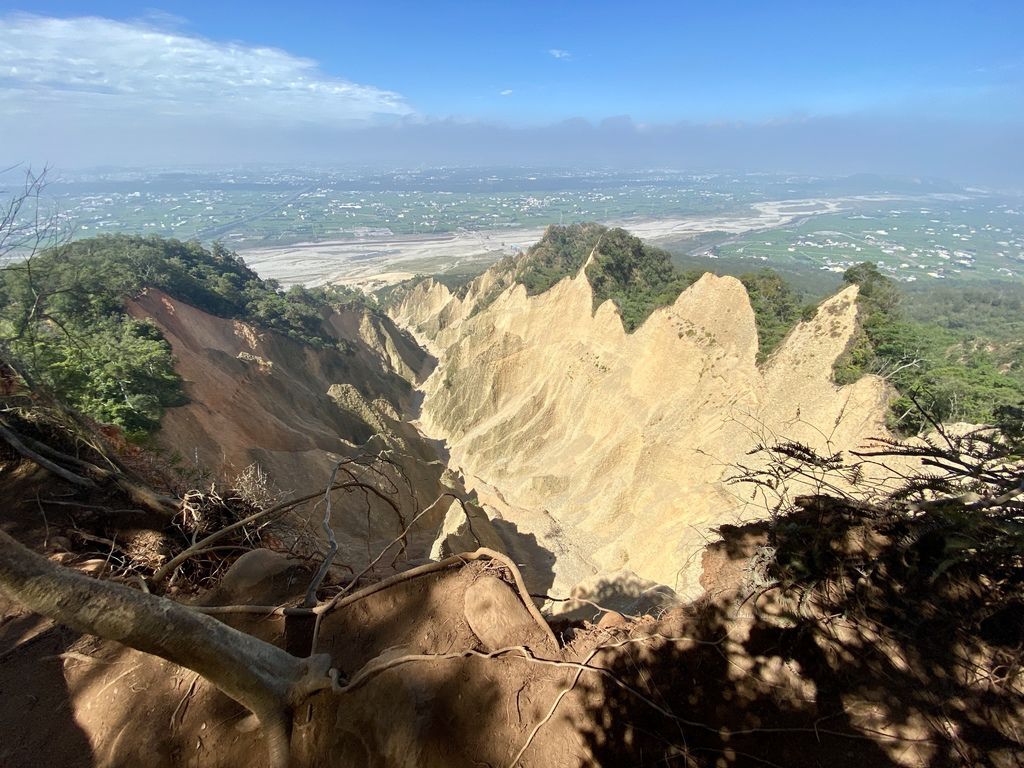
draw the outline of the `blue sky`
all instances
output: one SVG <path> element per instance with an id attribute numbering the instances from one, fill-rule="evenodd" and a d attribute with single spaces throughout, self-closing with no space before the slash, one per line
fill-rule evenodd
<path id="1" fill-rule="evenodd" d="M 216 154 L 265 155 L 287 162 L 289 144 L 326 150 L 343 131 L 361 134 L 353 144 L 368 150 L 367 130 L 385 125 L 391 146 L 408 134 L 421 152 L 427 134 L 444 144 L 437 125 L 452 125 L 452 144 L 491 127 L 494 143 L 522 144 L 528 134 L 541 144 L 575 124 L 580 132 L 660 132 L 675 125 L 684 144 L 694 131 L 757 132 L 778 137 L 778 125 L 835 127 L 870 126 L 876 130 L 850 156 L 900 157 L 890 142 L 907 141 L 915 125 L 940 157 L 942 142 L 1003 140 L 1024 124 L 1024 2 L 661 2 L 639 3 L 586 2 L 168 3 L 145 10 L 135 3 L 87 2 L 0 3 L 0 139 L 22 153 L 67 156 L 70 162 L 102 161 L 118 147 L 133 162 L 147 159 L 138 132 L 150 136 L 151 161 L 207 161 Z M 167 145 L 173 135 L 184 141 L 177 150 Z M 355 159 L 334 148 L 338 161 Z"/>

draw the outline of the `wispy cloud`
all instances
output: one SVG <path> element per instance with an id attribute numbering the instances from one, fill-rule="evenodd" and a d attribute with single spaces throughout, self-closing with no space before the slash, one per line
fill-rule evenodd
<path id="1" fill-rule="evenodd" d="M 556 59 L 563 60 L 567 60 L 572 58 L 572 55 L 569 51 L 561 49 L 553 48 L 548 50 L 549 55 Z"/>
<path id="2" fill-rule="evenodd" d="M 511 95 L 514 93 L 513 89 L 504 89 L 499 92 L 499 95 L 506 97 Z"/>
<path id="3" fill-rule="evenodd" d="M 234 120 L 258 119 L 289 123 L 363 122 L 385 116 L 408 115 L 414 111 L 399 94 L 335 77 L 323 72 L 314 61 L 273 48 L 218 42 L 189 34 L 179 26 L 151 18 L 133 23 L 93 17 L 62 19 L 23 14 L 0 17 L 0 132 L 5 118 L 13 113 L 23 114 L 58 105 L 72 121 L 81 113 L 104 114 L 113 121 L 120 112 L 169 117 L 180 115 L 230 116 Z"/>

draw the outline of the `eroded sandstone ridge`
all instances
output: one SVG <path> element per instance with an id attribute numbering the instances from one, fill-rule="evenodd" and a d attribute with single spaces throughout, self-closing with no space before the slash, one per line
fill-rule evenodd
<path id="1" fill-rule="evenodd" d="M 501 274 L 486 272 L 460 297 L 432 279 L 419 283 L 392 309 L 392 316 L 438 357 L 438 366 L 423 385 L 422 427 L 429 435 L 447 440 L 453 466 L 461 468 L 492 516 L 503 517 L 556 556 L 554 590 L 563 594 L 576 582 L 613 579 L 609 574 L 627 570 L 693 597 L 701 592 L 699 552 L 711 527 L 765 514 L 764 506 L 737 495 L 750 492 L 725 481 L 756 444 L 773 436 L 791 438 L 821 449 L 844 450 L 884 433 L 884 417 L 890 392 L 882 379 L 869 376 L 842 388 L 831 381 L 832 364 L 852 339 L 857 324 L 856 287 L 851 286 L 821 304 L 813 319 L 800 323 L 762 366 L 756 364 L 758 337 L 748 295 L 739 280 L 708 274 L 684 291 L 672 305 L 655 311 L 635 333 L 627 334 L 612 300 L 593 308 L 593 291 L 584 269 L 545 292 L 531 297 L 523 286 L 514 283 L 501 290 Z M 601 596 L 600 584 L 586 593 Z"/>

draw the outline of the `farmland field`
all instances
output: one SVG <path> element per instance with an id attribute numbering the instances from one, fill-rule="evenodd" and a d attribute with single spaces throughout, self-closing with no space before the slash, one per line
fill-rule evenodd
<path id="1" fill-rule="evenodd" d="M 526 169 L 444 169 L 384 172 L 324 170 L 234 169 L 163 172 L 111 171 L 54 176 L 47 189 L 47 200 L 78 238 L 114 231 L 210 241 L 218 240 L 241 253 L 267 275 L 288 282 L 358 281 L 382 272 L 396 279 L 416 272 L 462 273 L 481 269 L 496 258 L 528 246 L 547 224 L 593 221 L 620 226 L 682 255 L 781 268 L 841 272 L 858 261 L 875 260 L 882 271 L 906 282 L 954 279 L 1016 279 L 1024 272 L 1024 201 L 936 182 L 926 183 L 869 177 L 823 178 L 752 174 L 692 174 L 670 171 L 545 171 Z"/>
<path id="2" fill-rule="evenodd" d="M 807 218 L 772 230 L 746 234 L 709 247 L 708 254 L 723 258 L 759 261 L 775 266 L 806 266 L 840 272 L 859 262 L 874 260 L 882 271 L 899 280 L 913 282 L 920 280 L 1017 278 L 1024 274 L 1024 208 L 1012 202 L 988 199 L 934 199 L 923 205 L 863 203 L 853 210 Z"/>

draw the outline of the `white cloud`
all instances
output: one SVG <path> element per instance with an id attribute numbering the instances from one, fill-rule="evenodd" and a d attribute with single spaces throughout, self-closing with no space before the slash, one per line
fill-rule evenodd
<path id="1" fill-rule="evenodd" d="M 0 17 L 0 133 L 5 129 L 6 118 L 51 112 L 71 121 L 101 119 L 113 124 L 122 114 L 138 124 L 147 117 L 157 120 L 181 117 L 229 118 L 236 122 L 255 120 L 289 124 L 333 124 L 371 121 L 386 116 L 410 115 L 414 111 L 399 94 L 325 74 L 314 61 L 278 49 L 214 41 L 185 33 L 179 25 L 155 21 L 124 22 L 94 17 L 62 19 L 23 14 Z"/>
<path id="2" fill-rule="evenodd" d="M 511 89 L 504 89 L 499 92 L 499 95 L 506 97 L 511 95 L 515 92 Z"/>
<path id="3" fill-rule="evenodd" d="M 561 49 L 553 48 L 548 50 L 548 52 L 553 58 L 563 60 L 567 60 L 572 58 L 572 54 L 568 51 Z"/>

